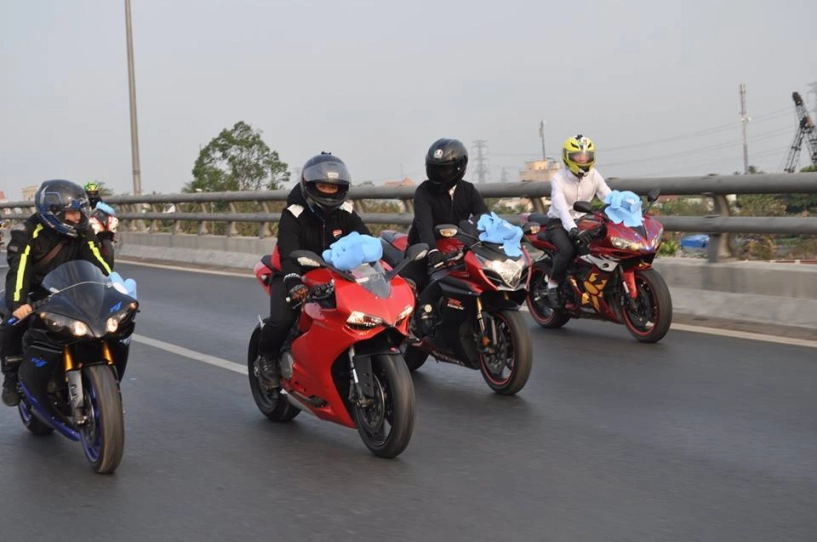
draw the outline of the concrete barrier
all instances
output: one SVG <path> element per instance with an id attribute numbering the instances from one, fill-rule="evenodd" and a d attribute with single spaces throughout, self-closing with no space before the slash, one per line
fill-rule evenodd
<path id="1" fill-rule="evenodd" d="M 744 262 L 735 261 L 712 264 L 701 259 L 683 258 L 658 258 L 654 266 L 665 278 L 670 287 L 675 313 L 716 318 L 724 318 L 760 323 L 803 327 L 817 329 L 817 265 L 788 263 Z M 235 237 L 231 238 L 208 236 L 121 232 L 117 249 L 118 257 L 124 260 L 131 258 L 231 268 L 250 272 L 262 255 L 272 253 L 276 239 L 266 239 Z"/>

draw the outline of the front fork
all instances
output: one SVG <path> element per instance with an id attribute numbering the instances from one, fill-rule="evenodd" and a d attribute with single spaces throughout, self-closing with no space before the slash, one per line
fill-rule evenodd
<path id="1" fill-rule="evenodd" d="M 493 353 L 497 340 L 497 330 L 494 318 L 484 310 L 480 298 L 476 296 L 477 318 L 478 324 L 480 329 L 480 333 L 478 345 L 480 351 L 487 353 Z"/>
<path id="2" fill-rule="evenodd" d="M 637 310 L 636 300 L 638 296 L 637 288 L 635 280 L 635 270 L 631 268 L 622 272 L 622 284 L 628 300 L 630 309 L 633 311 Z"/>
<path id="3" fill-rule="evenodd" d="M 367 397 L 364 392 L 357 373 L 354 362 L 355 349 L 353 344 L 349 349 L 348 353 L 350 369 L 351 370 L 352 382 L 350 387 L 349 400 L 351 403 L 356 404 L 361 407 L 367 407 L 373 404 L 373 398 Z"/>
<path id="4" fill-rule="evenodd" d="M 88 416 L 85 408 L 83 384 L 81 375 L 82 365 L 77 363 L 74 358 L 70 349 L 67 345 L 63 351 L 63 357 L 64 369 L 68 386 L 68 390 L 71 409 L 73 419 L 76 425 L 82 425 L 87 422 Z M 113 365 L 113 356 L 107 343 L 102 342 L 102 354 L 108 365 Z"/>

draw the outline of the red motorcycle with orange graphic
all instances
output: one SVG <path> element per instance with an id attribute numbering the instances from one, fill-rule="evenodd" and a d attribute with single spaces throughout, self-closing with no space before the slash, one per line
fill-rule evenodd
<path id="1" fill-rule="evenodd" d="M 649 208 L 645 209 L 640 226 L 629 226 L 614 222 L 601 210 L 594 212 L 590 203 L 581 201 L 574 204 L 574 209 L 587 214 L 577 222 L 579 229 L 593 231 L 590 243 L 577 247 L 577 256 L 568 267 L 566 280 L 560 285 L 562 299 L 566 300 L 563 307 L 551 307 L 548 300 L 547 287 L 556 247 L 548 241 L 546 229 L 526 235 L 528 242 L 543 253 L 533 265 L 527 304 L 533 319 L 544 328 L 561 328 L 571 319 L 582 318 L 600 319 L 624 325 L 635 339 L 641 342 L 653 343 L 662 339 L 670 328 L 673 310 L 670 292 L 663 278 L 651 265 L 660 244 L 664 228 L 656 219 L 646 214 Z M 528 221 L 547 224 L 547 216 L 533 214 L 526 217 Z M 657 200 L 658 191 L 654 190 L 647 196 L 650 206 Z"/>

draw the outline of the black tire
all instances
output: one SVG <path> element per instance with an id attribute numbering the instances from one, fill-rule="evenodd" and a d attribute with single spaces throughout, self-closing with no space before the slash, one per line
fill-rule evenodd
<path id="1" fill-rule="evenodd" d="M 88 421 L 78 429 L 86 457 L 95 471 L 100 474 L 113 473 L 119 465 L 123 457 L 125 437 L 123 411 L 120 390 L 112 367 L 106 364 L 89 365 L 82 369 L 84 399 Z"/>
<path id="2" fill-rule="evenodd" d="M 374 404 L 368 407 L 354 406 L 354 418 L 359 433 L 364 443 L 374 455 L 383 458 L 394 458 L 404 451 L 408 445 L 412 435 L 416 414 L 415 395 L 411 376 L 401 354 L 382 354 L 372 358 L 372 369 L 375 379 L 376 395 Z"/>
<path id="3" fill-rule="evenodd" d="M 430 355 L 415 347 L 408 345 L 401 348 L 406 366 L 410 372 L 414 372 L 424 365 Z"/>
<path id="4" fill-rule="evenodd" d="M 18 412 L 22 421 L 24 426 L 34 435 L 41 436 L 50 435 L 54 430 L 53 428 L 42 421 L 32 414 L 30 405 L 28 404 L 26 398 L 22 397 L 18 406 Z"/>
<path id="5" fill-rule="evenodd" d="M 527 306 L 532 317 L 537 324 L 546 329 L 555 329 L 560 328 L 566 324 L 571 318 L 565 311 L 552 309 L 547 299 L 547 287 L 549 268 L 542 267 L 535 267 L 531 277 L 529 291 L 526 300 Z"/>
<path id="6" fill-rule="evenodd" d="M 480 371 L 485 381 L 494 392 L 501 395 L 512 395 L 518 393 L 525 385 L 530 375 L 532 367 L 532 348 L 530 334 L 524 318 L 518 311 L 504 310 L 491 315 L 496 321 L 498 337 L 497 353 L 488 358 L 480 352 Z"/>
<path id="7" fill-rule="evenodd" d="M 666 334 L 671 326 L 673 310 L 670 292 L 662 276 L 654 269 L 635 270 L 635 279 L 638 295 L 636 299 L 636 310 L 632 311 L 626 301 L 622 311 L 624 324 L 632 336 L 641 342 L 654 343 L 662 339 Z"/>
<path id="8" fill-rule="evenodd" d="M 256 360 L 258 356 L 258 346 L 261 330 L 260 324 L 253 330 L 250 340 L 248 350 L 248 374 L 251 393 L 257 407 L 266 417 L 275 422 L 289 422 L 301 412 L 298 408 L 289 403 L 284 392 L 279 388 L 270 390 L 263 386 L 259 379 L 256 364 Z"/>

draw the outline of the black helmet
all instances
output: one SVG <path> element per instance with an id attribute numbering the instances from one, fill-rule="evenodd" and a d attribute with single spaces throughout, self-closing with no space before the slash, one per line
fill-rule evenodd
<path id="1" fill-rule="evenodd" d="M 344 203 L 351 183 L 351 177 L 343 161 L 330 153 L 323 152 L 307 160 L 302 169 L 300 185 L 303 196 L 313 210 L 321 210 L 325 216 L 335 210 Z M 320 191 L 316 186 L 317 182 L 339 186 L 337 192 L 330 194 Z"/>
<path id="2" fill-rule="evenodd" d="M 50 180 L 42 183 L 35 195 L 35 203 L 36 213 L 41 223 L 62 234 L 72 237 L 77 237 L 79 233 L 87 230 L 89 226 L 89 203 L 84 188 L 73 182 L 65 180 Z M 65 221 L 65 212 L 69 210 L 80 211 L 80 222 L 76 224 Z"/>
<path id="3" fill-rule="evenodd" d="M 464 177 L 468 160 L 468 153 L 466 148 L 460 140 L 443 138 L 433 142 L 426 155 L 426 172 L 429 180 L 441 193 L 448 190 Z"/>

